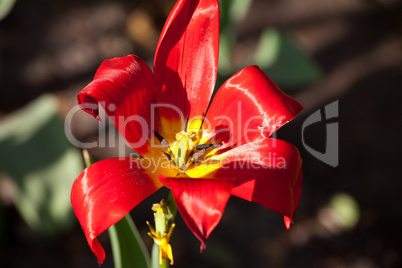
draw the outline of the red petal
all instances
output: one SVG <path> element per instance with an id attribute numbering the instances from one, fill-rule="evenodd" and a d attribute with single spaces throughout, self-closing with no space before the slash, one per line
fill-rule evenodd
<path id="1" fill-rule="evenodd" d="M 290 229 L 291 223 L 292 223 L 292 219 L 286 216 L 282 216 L 284 217 L 284 222 L 286 229 Z"/>
<path id="2" fill-rule="evenodd" d="M 143 170 L 136 160 L 131 158 L 114 158 L 101 161 L 91 165 L 83 171 L 75 181 L 72 188 L 71 197 L 71 201 L 76 215 L 85 233 L 89 246 L 97 258 L 99 263 L 103 262 L 105 258 L 104 250 L 96 238 L 100 234 L 121 219 L 140 202 L 153 193 L 162 186 L 155 175 L 152 177 Z"/>
<path id="3" fill-rule="evenodd" d="M 202 116 L 206 110 L 215 85 L 217 73 L 219 50 L 219 6 L 217 0 L 190 1 L 186 0 L 179 0 L 171 12 L 166 22 L 160 37 L 156 51 L 154 65 L 154 70 L 157 86 L 157 97 L 158 103 L 168 104 L 179 109 L 183 117 L 179 119 L 185 120 L 188 115 L 191 119 L 194 116 Z M 171 121 L 177 121 L 178 113 L 172 108 L 161 108 L 160 115 Z M 182 131 L 182 125 L 174 126 L 178 131 Z M 171 123 L 166 123 L 165 128 L 172 128 Z"/>
<path id="4" fill-rule="evenodd" d="M 302 175 L 301 170 L 302 161 L 299 153 L 296 147 L 285 141 L 274 139 L 263 139 L 233 149 L 225 153 L 220 163 L 220 168 L 215 171 L 213 175 L 220 178 L 235 178 L 235 183 L 233 187 L 232 194 L 247 200 L 260 204 L 286 216 L 292 218 L 297 207 L 300 196 Z"/>
<path id="5" fill-rule="evenodd" d="M 214 138 L 216 143 L 222 141 L 231 145 L 241 145 L 255 140 L 261 138 L 268 137 L 283 125 L 293 119 L 303 107 L 300 104 L 280 90 L 270 78 L 257 66 L 251 66 L 244 69 L 227 80 L 217 92 L 213 99 L 207 115 L 207 119 L 203 126 L 217 133 Z"/>
<path id="6" fill-rule="evenodd" d="M 154 98 L 154 90 L 155 84 L 152 72 L 146 63 L 136 56 L 130 55 L 125 57 L 110 59 L 103 62 L 97 71 L 93 81 L 78 94 L 77 101 L 82 109 L 95 117 L 99 120 L 98 109 L 98 103 L 102 105 L 111 120 L 123 136 L 138 153 L 145 157 L 149 148 L 147 141 L 151 134 L 151 104 Z"/>
<path id="7" fill-rule="evenodd" d="M 294 198 L 294 212 L 292 216 L 290 217 L 284 216 L 284 222 L 287 229 L 290 229 L 290 227 L 293 221 L 292 220 L 295 212 L 298 206 L 300 197 L 301 195 L 302 184 L 303 176 L 303 171 L 301 168 L 300 171 L 298 175 L 298 178 L 293 190 Z"/>
<path id="8" fill-rule="evenodd" d="M 220 220 L 227 202 L 231 194 L 231 190 L 233 186 L 233 179 L 208 179 L 186 178 L 167 178 L 160 174 L 159 178 L 164 185 L 171 188 L 178 210 L 188 226 L 193 233 L 201 242 L 200 250 L 203 251 L 206 247 L 205 242 Z"/>

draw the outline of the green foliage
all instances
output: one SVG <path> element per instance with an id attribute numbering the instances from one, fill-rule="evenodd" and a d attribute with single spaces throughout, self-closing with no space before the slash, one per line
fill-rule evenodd
<path id="1" fill-rule="evenodd" d="M 280 86 L 304 86 L 315 82 L 322 78 L 323 73 L 318 64 L 301 50 L 293 40 L 275 28 L 267 28 L 262 32 L 257 49 L 250 61 L 244 63 L 243 68 L 249 65 L 258 65 Z M 220 50 L 217 86 L 220 86 L 230 75 L 239 70 L 233 70 L 231 59 L 237 36 L 236 25 L 242 21 L 247 14 L 251 6 L 252 0 L 219 0 L 220 6 Z"/>
<path id="2" fill-rule="evenodd" d="M 323 74 L 320 67 L 311 59 L 287 36 L 276 29 L 272 28 L 267 28 L 262 33 L 259 44 L 251 63 L 258 65 L 279 85 L 290 86 L 297 86 L 309 84 L 315 82 L 321 78 Z"/>
<path id="3" fill-rule="evenodd" d="M 0 21 L 6 17 L 12 9 L 16 1 L 17 0 L 0 0 Z"/>
<path id="4" fill-rule="evenodd" d="M 219 0 L 220 6 L 220 44 L 219 65 L 218 69 L 221 75 L 229 75 L 231 71 L 231 57 L 232 49 L 236 41 L 236 37 L 235 24 L 241 21 L 247 14 L 249 9 L 252 2 L 251 0 Z"/>
<path id="5" fill-rule="evenodd" d="M 78 150 L 72 147 L 65 137 L 63 125 L 57 114 L 58 101 L 50 95 L 44 95 L 3 120 L 0 124 L 0 169 L 6 173 L 15 183 L 17 190 L 14 202 L 23 219 L 34 229 L 45 234 L 51 234 L 61 229 L 69 227 L 72 223 L 73 217 L 72 208 L 70 202 L 70 194 L 72 183 L 84 168 Z"/>
<path id="6" fill-rule="evenodd" d="M 115 268 L 126 268 L 139 267 L 150 268 L 150 259 L 144 244 L 140 235 L 134 224 L 133 220 L 129 214 L 128 215 L 111 227 L 109 229 L 109 234 L 111 239 L 112 249 L 114 260 Z"/>

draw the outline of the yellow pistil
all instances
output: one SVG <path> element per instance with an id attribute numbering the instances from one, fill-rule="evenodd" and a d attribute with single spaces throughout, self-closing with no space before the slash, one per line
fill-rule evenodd
<path id="1" fill-rule="evenodd" d="M 183 175 L 192 177 L 187 173 L 197 168 L 197 163 L 202 163 L 216 155 L 219 150 L 217 149 L 223 144 L 215 143 L 207 143 L 211 140 L 211 136 L 209 133 L 205 133 L 200 129 L 202 120 L 195 120 L 186 125 L 183 131 L 176 133 L 174 142 L 168 143 L 158 132 L 154 131 L 155 136 L 166 149 L 162 152 L 170 163 L 171 163 L 172 167 L 178 171 L 177 176 L 183 176 Z"/>
<path id="2" fill-rule="evenodd" d="M 199 143 L 199 136 L 196 132 L 192 131 L 186 132 L 182 131 L 176 134 L 176 141 L 169 147 L 169 151 L 173 162 L 180 172 L 184 172 L 188 167 L 188 166 L 192 164 L 193 160 L 191 157 L 195 150 L 195 146 Z"/>

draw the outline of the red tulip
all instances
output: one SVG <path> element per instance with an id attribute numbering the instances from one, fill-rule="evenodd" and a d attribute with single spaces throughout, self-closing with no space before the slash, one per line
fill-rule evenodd
<path id="1" fill-rule="evenodd" d="M 302 177 L 302 161 L 298 150 L 290 143 L 269 137 L 279 128 L 294 118 L 302 108 L 300 104 L 280 90 L 261 69 L 255 66 L 245 68 L 227 80 L 219 89 L 210 104 L 217 76 L 219 37 L 219 6 L 217 0 L 179 0 L 170 14 L 162 31 L 156 50 L 153 73 L 144 61 L 133 55 L 103 61 L 92 82 L 79 93 L 77 100 L 82 109 L 98 119 L 98 103 L 102 105 L 109 117 L 126 140 L 143 158 L 116 158 L 104 160 L 91 165 L 80 174 L 72 187 L 71 200 L 76 215 L 84 231 L 90 247 L 100 263 L 105 259 L 105 253 L 96 237 L 121 219 L 140 202 L 164 185 L 171 189 L 179 211 L 190 229 L 201 242 L 201 250 L 205 249 L 205 241 L 219 222 L 229 197 L 233 195 L 261 204 L 285 216 L 285 225 L 289 227 L 300 197 Z"/>

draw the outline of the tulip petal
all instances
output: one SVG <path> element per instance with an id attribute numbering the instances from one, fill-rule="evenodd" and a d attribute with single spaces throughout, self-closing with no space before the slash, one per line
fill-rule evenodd
<path id="1" fill-rule="evenodd" d="M 286 216 L 292 218 L 297 207 L 301 188 L 299 176 L 301 168 L 302 162 L 300 155 L 296 147 L 285 141 L 274 139 L 265 139 L 246 146 L 239 147 L 231 152 L 226 157 L 227 164 L 224 164 L 221 169 L 217 171 L 216 176 L 222 176 L 226 173 L 225 177 L 232 176 L 232 173 L 239 173 L 236 179 L 232 194 L 250 201 L 260 204 Z M 242 167 L 241 164 L 248 164 Z"/>
<path id="2" fill-rule="evenodd" d="M 284 218 L 284 222 L 286 229 L 290 229 L 291 223 L 292 223 L 292 219 L 291 218 L 287 216 L 283 216 Z"/>
<path id="3" fill-rule="evenodd" d="M 225 207 L 230 196 L 233 185 L 233 179 L 208 179 L 186 178 L 167 178 L 160 174 L 159 178 L 162 183 L 171 189 L 178 209 L 180 213 L 187 225 L 193 233 L 201 242 L 200 250 L 203 251 L 206 247 L 205 241 L 220 221 Z"/>
<path id="4" fill-rule="evenodd" d="M 297 181 L 293 189 L 294 199 L 294 211 L 292 216 L 290 217 L 284 216 L 284 221 L 286 228 L 286 229 L 290 229 L 290 227 L 293 221 L 292 220 L 295 212 L 298 206 L 301 194 L 302 185 L 303 175 L 303 171 L 301 168 L 300 171 L 298 175 Z"/>
<path id="5" fill-rule="evenodd" d="M 245 145 L 239 146 L 214 157 L 193 169 L 185 172 L 190 176 L 196 177 L 235 178 L 235 182 L 232 190 L 232 194 L 247 200 L 257 203 L 289 217 L 291 220 L 297 207 L 300 196 L 302 175 L 301 169 L 302 161 L 297 148 L 288 142 L 276 139 L 269 138 L 267 139 L 261 139 Z"/>
<path id="6" fill-rule="evenodd" d="M 206 117 L 208 117 L 203 126 L 209 128 L 209 132 L 213 133 L 212 143 L 224 143 L 238 146 L 262 138 L 266 138 L 272 135 L 275 131 L 295 117 L 302 108 L 300 104 L 280 90 L 270 78 L 257 66 L 250 66 L 237 73 L 227 80 L 217 92 L 212 101 Z"/>
<path id="7" fill-rule="evenodd" d="M 178 0 L 169 16 L 162 31 L 155 54 L 154 71 L 157 87 L 157 102 L 161 105 L 159 114 L 167 120 L 163 125 L 162 129 L 174 129 L 174 134 L 182 130 L 184 122 L 187 117 L 200 116 L 204 115 L 210 100 L 216 81 L 219 52 L 219 6 L 217 0 L 190 1 L 186 0 Z"/>
<path id="8" fill-rule="evenodd" d="M 100 234 L 121 219 L 140 202 L 153 193 L 162 186 L 156 176 L 143 169 L 141 164 L 138 160 L 131 158 L 113 158 L 94 163 L 83 171 L 75 181 L 72 188 L 71 197 L 71 202 L 75 213 L 85 233 L 89 246 L 97 258 L 99 263 L 103 262 L 105 258 L 105 253 L 102 247 L 96 238 Z"/>
<path id="9" fill-rule="evenodd" d="M 148 144 L 148 140 L 151 136 L 151 114 L 152 112 L 150 108 L 155 96 L 155 84 L 154 77 L 151 70 L 145 62 L 136 56 L 130 55 L 125 57 L 106 60 L 101 64 L 96 73 L 93 81 L 78 94 L 77 101 L 81 108 L 86 112 L 92 115 L 99 120 L 98 102 L 105 109 L 106 113 L 119 131 L 134 149 L 142 156 L 146 156 L 150 148 Z"/>

